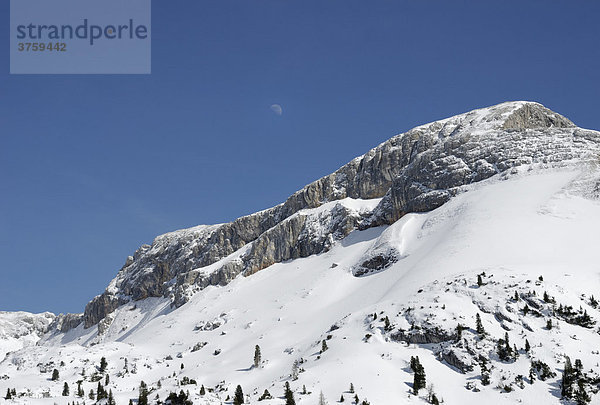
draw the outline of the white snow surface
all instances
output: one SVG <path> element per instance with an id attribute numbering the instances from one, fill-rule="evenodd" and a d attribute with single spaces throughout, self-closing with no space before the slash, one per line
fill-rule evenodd
<path id="1" fill-rule="evenodd" d="M 432 213 L 408 214 L 391 226 L 353 232 L 326 253 L 273 265 L 249 277 L 240 276 L 225 287 L 209 287 L 193 295 L 188 303 L 174 310 L 167 299 L 153 298 L 127 304 L 111 314 L 112 322 L 101 336 L 96 326 L 85 330 L 82 325 L 64 334 L 47 335 L 37 346 L 13 347 L 0 366 L 0 394 L 13 387 L 24 396 L 6 403 L 63 404 L 75 401 L 76 381 L 96 372 L 102 356 L 106 357 L 111 389 L 118 405 L 135 401 L 141 379 L 151 388 L 150 398 L 164 400 L 170 391 L 188 390 L 194 403 L 223 403 L 240 384 L 252 405 L 266 388 L 276 398 L 259 402 L 263 404 L 282 404 L 283 384 L 289 380 L 298 404 L 316 404 L 321 390 L 329 403 L 337 402 L 342 394 L 348 404 L 355 395 L 347 392 L 352 382 L 359 398 L 373 404 L 426 403 L 427 390 L 414 397 L 411 390 L 413 376 L 408 364 L 411 357 L 418 355 L 437 396 L 449 404 L 560 403 L 560 374 L 565 355 L 582 360 L 585 369 L 600 374 L 600 337 L 597 324 L 589 329 L 559 321 L 553 329 L 547 331 L 545 319 L 520 314 L 522 303 L 509 301 L 514 293 L 547 292 L 565 305 L 582 306 L 596 320 L 600 319 L 600 311 L 587 304 L 590 295 L 600 296 L 600 202 L 579 192 L 581 180 L 598 173 L 581 167 L 516 173 L 479 182 Z M 494 361 L 493 339 L 508 333 L 512 342 L 521 348 L 527 338 L 533 350 L 510 365 L 492 361 L 491 385 L 481 386 L 479 367 L 463 374 L 435 356 L 435 344 L 410 344 L 394 341 L 380 320 L 388 315 L 395 331 L 409 329 L 412 324 L 434 325 L 451 333 L 459 322 L 471 328 L 464 332 L 465 338 Z M 498 387 L 529 373 L 529 357 L 545 361 L 558 376 L 506 392 Z M 399 253 L 397 261 L 384 270 L 362 277 L 353 276 L 355 266 L 376 254 L 392 250 Z M 476 313 L 480 313 L 491 340 L 479 341 L 474 332 Z M 377 203 L 346 200 L 342 203 L 359 211 Z M 255 344 L 261 348 L 263 362 L 257 369 L 252 366 Z M 298 380 L 291 380 L 292 364 L 301 360 Z M 71 397 L 60 396 L 65 380 L 71 386 Z M 87 378 L 83 384 L 86 394 L 98 385 Z M 179 385 L 184 375 L 197 381 L 198 385 Z M 60 381 L 49 381 L 53 367 L 60 371 Z M 199 393 L 201 384 L 216 391 L 201 397 Z M 486 285 L 476 285 L 477 275 L 485 271 Z M 600 394 L 592 396 L 592 404 L 600 404 Z M 323 339 L 330 349 L 320 354 Z M 310 394 L 300 394 L 304 384 Z"/>

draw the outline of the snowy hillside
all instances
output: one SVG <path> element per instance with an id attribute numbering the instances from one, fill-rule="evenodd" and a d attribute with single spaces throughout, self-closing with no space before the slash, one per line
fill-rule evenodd
<path id="1" fill-rule="evenodd" d="M 129 258 L 106 292 L 89 303 L 85 314 L 58 318 L 34 347 L 13 346 L 0 365 L 0 394 L 14 391 L 7 403 L 38 404 L 96 403 L 98 390 L 111 391 L 117 404 L 138 403 L 142 380 L 147 387 L 149 403 L 164 403 L 169 393 L 183 391 L 194 404 L 232 403 L 237 385 L 242 387 L 245 403 L 284 404 L 284 386 L 289 383 L 297 404 L 318 404 L 321 391 L 327 403 L 393 404 L 456 403 L 466 404 L 561 403 L 561 396 L 600 405 L 600 276 L 600 175 L 597 132 L 577 129 L 570 121 L 535 104 L 509 103 L 416 128 L 388 143 L 358 159 L 354 171 L 369 198 L 341 190 L 341 180 L 323 180 L 302 198 L 322 193 L 319 199 L 281 215 L 284 204 L 225 225 L 198 227 L 161 236 Z M 407 135 L 429 145 L 422 152 L 410 151 L 406 162 L 395 161 L 390 148 L 401 149 Z M 422 194 L 410 194 L 416 183 L 401 177 L 415 172 L 421 166 L 421 179 L 432 182 L 431 173 L 439 173 L 439 183 L 421 183 Z M 426 385 L 415 394 L 415 377 L 423 367 Z M 406 168 L 392 178 L 384 160 Z M 498 147 L 473 151 L 476 138 Z M 406 211 L 395 221 L 399 207 L 431 207 Z M 339 194 L 322 192 L 335 183 Z M 360 172 L 375 159 L 377 169 Z M 563 376 L 567 360 L 574 366 Z M 354 187 L 346 175 L 346 191 Z M 389 179 L 368 183 L 379 176 Z"/>
<path id="2" fill-rule="evenodd" d="M 559 304 L 585 309 L 594 321 L 600 318 L 600 310 L 589 305 L 590 296 L 600 291 L 598 237 L 600 204 L 580 196 L 578 184 L 590 174 L 577 169 L 515 174 L 506 179 L 492 178 L 430 213 L 408 215 L 393 225 L 354 232 L 324 254 L 275 265 L 250 277 L 238 278 L 226 287 L 210 287 L 194 295 L 188 304 L 172 310 L 167 299 L 152 298 L 118 308 L 108 329 L 99 337 L 96 328 L 84 329 L 82 325 L 66 334 L 49 336 L 41 346 L 11 354 L 0 366 L 0 373 L 11 377 L 0 382 L 0 388 L 15 387 L 18 393 L 31 388 L 34 397 L 48 390 L 54 398 L 45 402 L 68 403 L 76 398 L 60 396 L 65 380 L 74 388 L 84 369 L 89 380 L 105 355 L 108 363 L 109 384 L 119 404 L 136 397 L 141 379 L 152 388 L 151 398 L 165 399 L 169 391 L 187 389 L 195 402 L 224 400 L 240 384 L 253 404 L 266 388 L 275 396 L 282 396 L 284 382 L 289 380 L 299 403 L 315 403 L 321 390 L 331 404 L 339 398 L 353 384 L 358 396 L 375 404 L 391 403 L 402 397 L 408 402 L 424 403 L 409 393 L 413 379 L 409 366 L 410 357 L 418 355 L 437 396 L 449 403 L 476 403 L 555 402 L 565 355 L 581 360 L 589 375 L 600 375 L 600 337 L 597 324 L 589 328 L 572 324 L 551 311 Z M 354 266 L 383 250 L 396 250 L 398 259 L 386 269 L 367 276 L 353 277 Z M 521 353 L 516 361 L 499 361 L 495 341 L 506 333 Z M 545 381 L 528 382 L 531 359 L 545 362 L 556 375 Z M 478 355 L 489 359 L 491 385 L 482 386 Z M 255 344 L 261 348 L 263 362 L 257 370 L 252 367 Z M 58 368 L 61 380 L 53 382 L 39 368 Z M 487 334 L 482 340 L 474 329 L 478 312 Z M 462 343 L 456 344 L 455 329 L 459 323 L 465 327 Z M 200 385 L 225 391 L 199 396 Z M 298 379 L 291 380 L 294 361 L 300 361 Z M 458 359 L 452 367 L 445 358 L 452 349 Z M 521 313 L 526 303 L 542 316 Z M 179 385 L 185 376 L 198 381 L 198 385 Z M 97 383 L 85 380 L 83 387 L 87 394 Z M 439 341 L 419 344 L 402 342 L 401 335 L 416 342 Z M 543 303 L 545 291 L 557 304 Z M 525 338 L 531 344 L 530 354 L 524 353 Z M 477 274 L 485 273 L 482 286 L 477 285 Z M 28 397 L 22 403 L 45 403 Z M 523 389 L 514 377 L 523 375 Z M 546 329 L 548 318 L 553 320 L 553 329 Z M 303 384 L 311 394 L 300 395 Z M 324 339 L 329 349 L 320 354 Z M 464 363 L 464 375 L 455 365 Z M 512 386 L 512 393 L 497 387 Z M 391 323 L 385 331 L 385 316 Z M 264 403 L 282 403 L 279 398 Z"/>
<path id="3" fill-rule="evenodd" d="M 55 316 L 48 312 L 40 314 L 32 314 L 24 312 L 0 312 L 0 357 L 3 357 L 6 353 L 36 344 L 47 331 L 50 325 L 54 321 Z"/>

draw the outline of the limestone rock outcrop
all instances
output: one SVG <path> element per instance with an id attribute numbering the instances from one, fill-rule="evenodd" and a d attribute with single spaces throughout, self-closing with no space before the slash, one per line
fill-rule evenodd
<path id="1" fill-rule="evenodd" d="M 192 293 L 210 285 L 225 285 L 240 274 L 248 276 L 275 263 L 323 252 L 354 230 L 393 223 L 407 213 L 429 211 L 442 205 L 468 185 L 524 165 L 554 166 L 570 164 L 574 162 L 599 162 L 600 133 L 576 127 L 571 121 L 537 103 L 525 102 L 508 102 L 420 126 L 390 139 L 332 173 L 304 187 L 278 206 L 219 225 L 200 226 L 159 236 L 149 245 L 143 245 L 130 257 L 103 294 L 96 297 L 86 306 L 83 319 L 86 328 L 95 325 L 118 307 L 129 301 L 161 296 L 171 296 L 174 305 L 183 305 Z M 344 199 L 373 200 L 372 209 L 368 212 L 353 209 Z"/>

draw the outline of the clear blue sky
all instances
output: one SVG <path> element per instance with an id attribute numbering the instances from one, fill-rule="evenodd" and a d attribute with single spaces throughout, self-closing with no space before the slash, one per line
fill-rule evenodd
<path id="1" fill-rule="evenodd" d="M 0 126 L 0 310 L 81 312 L 89 299 L 102 292 L 126 259 L 141 243 L 150 243 L 157 234 L 198 224 L 223 222 L 277 204 L 305 184 L 324 175 L 390 137 L 419 124 L 508 100 L 535 100 L 567 116 L 580 126 L 600 129 L 600 31 L 598 27 L 600 1 L 412 1 L 296 0 L 208 1 L 173 0 L 153 2 L 152 76 L 9 76 L 8 29 L 0 30 Z M 8 27 L 9 1 L 1 1 L 0 16 Z M 284 106 L 281 117 L 269 109 L 274 102 Z"/>

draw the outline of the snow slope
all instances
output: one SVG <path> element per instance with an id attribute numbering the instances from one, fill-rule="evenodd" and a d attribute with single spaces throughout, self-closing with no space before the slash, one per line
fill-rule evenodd
<path id="1" fill-rule="evenodd" d="M 0 312 L 0 357 L 3 357 L 6 353 L 18 350 L 36 344 L 47 331 L 49 326 L 56 317 L 50 313 L 33 314 L 25 312 Z"/>
<path id="2" fill-rule="evenodd" d="M 587 304 L 591 295 L 600 296 L 600 203 L 582 191 L 582 185 L 599 176 L 593 169 L 580 166 L 554 170 L 523 170 L 475 184 L 440 208 L 427 213 L 407 215 L 391 226 L 355 231 L 322 254 L 276 264 L 249 277 L 239 276 L 226 287 L 208 287 L 192 296 L 187 304 L 174 310 L 166 298 L 152 298 L 127 304 L 116 310 L 104 333 L 98 336 L 98 328 L 83 329 L 83 324 L 65 334 L 47 335 L 39 345 L 12 353 L 0 364 L 0 374 L 11 378 L 0 380 L 0 394 L 13 387 L 24 396 L 12 402 L 34 404 L 65 404 L 78 398 L 60 396 L 65 380 L 75 392 L 76 381 L 81 379 L 86 393 L 98 385 L 90 380 L 104 355 L 108 362 L 109 385 L 119 405 L 136 398 L 141 379 L 153 389 L 149 397 L 164 400 L 170 391 L 188 390 L 194 403 L 222 403 L 240 383 L 250 403 L 255 403 L 266 388 L 275 398 L 260 403 L 280 405 L 284 382 L 289 381 L 299 404 L 316 404 L 321 390 L 331 404 L 343 395 L 348 402 L 355 395 L 346 392 L 352 382 L 359 398 L 374 404 L 425 403 L 426 389 L 416 397 L 411 392 L 413 374 L 409 367 L 410 356 L 418 355 L 437 396 L 447 403 L 559 403 L 559 381 L 565 354 L 582 360 L 585 370 L 600 374 L 598 325 L 587 329 L 553 317 L 554 329 L 546 330 L 546 319 L 552 316 L 546 304 L 540 304 L 541 318 L 523 314 L 519 311 L 534 290 L 539 298 L 545 291 L 562 304 L 585 308 L 594 320 L 600 319 L 600 311 Z M 464 346 L 456 347 L 450 342 L 411 344 L 398 340 L 398 333 L 437 327 L 449 335 L 459 323 L 468 327 L 463 333 L 464 343 L 472 352 L 490 359 L 492 384 L 481 385 L 480 369 Z M 514 381 L 516 375 L 528 376 L 530 359 L 544 360 L 558 376 L 519 387 Z M 495 354 L 495 341 L 507 332 L 522 353 L 515 362 L 501 362 Z M 353 274 L 357 266 L 375 256 L 393 251 L 394 260 L 386 267 L 359 278 Z M 443 359 L 444 350 L 455 350 L 474 370 L 463 373 Z M 476 313 L 480 314 L 489 337 L 481 340 L 474 330 Z M 255 344 L 261 347 L 263 363 L 258 369 L 252 366 Z M 347 200 L 356 209 L 375 206 L 375 201 Z M 294 361 L 300 362 L 298 380 L 291 379 Z M 60 371 L 60 381 L 52 382 L 49 374 L 54 367 Z M 184 375 L 197 381 L 198 385 L 180 385 Z M 527 338 L 533 348 L 528 355 L 520 349 Z M 215 391 L 200 397 L 200 384 Z M 477 285 L 477 274 L 484 273 L 484 286 Z M 383 320 L 386 315 L 392 324 L 385 330 Z M 592 403 L 600 404 L 600 395 L 592 395 Z M 329 350 L 320 352 L 325 339 Z M 311 394 L 301 394 L 303 384 Z M 511 301 L 516 292 L 520 301 Z M 41 398 L 44 391 L 52 398 Z"/>

